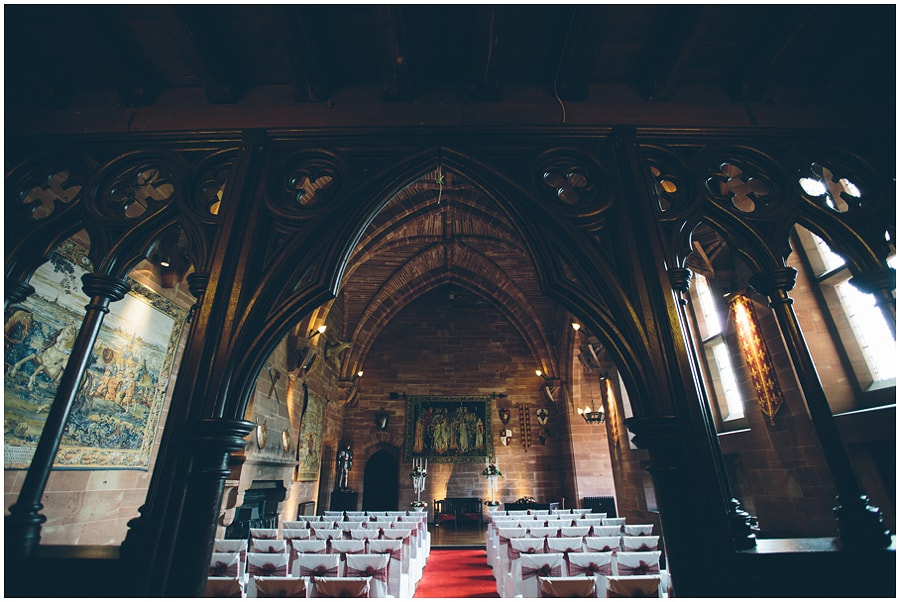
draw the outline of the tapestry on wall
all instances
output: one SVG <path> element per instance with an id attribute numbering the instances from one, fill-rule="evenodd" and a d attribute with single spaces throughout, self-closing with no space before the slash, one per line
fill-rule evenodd
<path id="1" fill-rule="evenodd" d="M 127 469 L 148 470 L 179 340 L 186 318 L 186 312 L 164 297 L 128 277 L 131 290 L 122 300 L 111 303 L 89 360 L 89 364 L 69 417 L 53 467 L 67 469 Z M 34 274 L 30 282 L 35 291 L 27 300 L 7 309 L 5 319 L 4 442 L 4 467 L 8 469 L 28 469 L 73 344 L 83 319 L 87 298 L 81 290 L 81 276 L 91 267 L 84 248 L 68 240 Z"/>
<path id="2" fill-rule="evenodd" d="M 416 458 L 425 458 L 437 462 L 448 462 L 469 463 L 482 462 L 493 455 L 491 432 L 491 397 L 473 396 L 407 396 L 405 447 L 405 460 L 409 462 Z"/>
<path id="3" fill-rule="evenodd" d="M 309 390 L 306 394 L 307 402 L 305 410 L 302 414 L 297 445 L 297 465 L 294 481 L 315 481 L 319 476 L 322 442 L 325 399 Z"/>

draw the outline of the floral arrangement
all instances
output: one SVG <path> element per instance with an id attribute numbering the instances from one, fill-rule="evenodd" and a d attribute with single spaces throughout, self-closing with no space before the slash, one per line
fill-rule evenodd
<path id="1" fill-rule="evenodd" d="M 525 496 L 516 500 L 516 503 L 523 503 L 521 504 L 530 503 L 536 503 L 536 501 L 534 497 L 530 496 Z"/>
<path id="2" fill-rule="evenodd" d="M 427 470 L 421 465 L 415 465 L 411 473 L 410 472 L 410 477 L 416 478 L 417 477 L 427 477 Z"/>
<path id="3" fill-rule="evenodd" d="M 502 472 L 497 468 L 496 464 L 491 463 L 482 471 L 482 475 L 487 477 L 494 476 L 502 476 Z"/>

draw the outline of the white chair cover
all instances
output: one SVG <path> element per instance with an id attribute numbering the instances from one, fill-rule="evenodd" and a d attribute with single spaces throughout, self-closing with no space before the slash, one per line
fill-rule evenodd
<path id="1" fill-rule="evenodd" d="M 295 562 L 295 568 L 296 576 L 312 578 L 315 577 L 340 577 L 340 554 L 315 553 L 313 554 L 300 554 Z"/>
<path id="2" fill-rule="evenodd" d="M 531 537 L 557 537 L 559 533 L 559 529 L 556 527 L 545 527 L 532 527 L 528 528 L 528 532 Z"/>
<path id="3" fill-rule="evenodd" d="M 346 577 L 371 577 L 371 590 L 370 597 L 383 598 L 388 595 L 389 570 L 390 556 L 385 554 L 354 554 L 346 556 Z"/>
<path id="4" fill-rule="evenodd" d="M 293 521 L 284 521 L 282 524 L 282 530 L 297 529 L 309 529 L 309 519 L 301 516 L 297 520 Z M 311 517 L 316 519 L 319 517 Z"/>
<path id="5" fill-rule="evenodd" d="M 312 533 L 311 529 L 299 528 L 292 528 L 290 529 L 286 528 L 282 530 L 283 538 L 288 541 L 296 539 L 303 540 L 308 540 L 312 538 Z"/>
<path id="6" fill-rule="evenodd" d="M 543 598 L 597 598 L 597 587 L 595 579 L 591 577 L 581 576 L 573 577 L 538 577 L 538 597 Z"/>
<path id="7" fill-rule="evenodd" d="M 508 510 L 507 513 L 508 516 L 526 516 L 530 513 L 526 510 Z"/>
<path id="8" fill-rule="evenodd" d="M 244 574 L 242 569 L 243 565 L 240 552 L 224 552 L 218 553 L 214 552 L 211 556 L 208 575 L 219 577 L 240 577 Z"/>
<path id="9" fill-rule="evenodd" d="M 247 540 L 243 539 L 238 540 L 234 539 L 216 539 L 214 542 L 213 552 L 219 553 L 234 552 L 238 552 L 242 555 L 240 559 L 243 566 L 246 562 L 246 555 L 248 551 L 248 545 Z"/>
<path id="10" fill-rule="evenodd" d="M 603 513 L 585 512 L 583 517 L 587 519 L 607 519 L 607 513 Z"/>
<path id="11" fill-rule="evenodd" d="M 583 553 L 570 553 L 566 555 L 567 574 L 570 576 L 577 576 L 581 575 L 593 577 L 599 575 L 610 576 L 614 574 L 614 567 L 613 552 L 585 552 Z"/>
<path id="12" fill-rule="evenodd" d="M 658 550 L 658 544 L 659 536 L 632 536 L 624 535 L 622 538 L 622 551 L 626 552 L 649 551 Z"/>
<path id="13" fill-rule="evenodd" d="M 606 597 L 610 598 L 619 597 L 661 597 L 660 586 L 660 575 L 647 575 L 645 576 L 614 576 L 606 578 L 607 584 Z"/>
<path id="14" fill-rule="evenodd" d="M 569 526 L 567 527 L 560 527 L 560 537 L 582 537 L 590 536 L 591 526 Z"/>
<path id="15" fill-rule="evenodd" d="M 623 534 L 630 536 L 648 536 L 652 535 L 653 529 L 653 524 L 625 524 L 623 527 Z"/>
<path id="16" fill-rule="evenodd" d="M 249 575 L 256 576 L 288 576 L 289 555 L 286 553 L 257 553 L 249 552 L 247 558 L 247 571 Z"/>
<path id="17" fill-rule="evenodd" d="M 606 525 L 602 526 L 592 526 L 592 537 L 621 537 L 621 527 L 613 525 Z"/>
<path id="18" fill-rule="evenodd" d="M 231 597 L 242 598 L 244 594 L 241 578 L 237 577 L 215 576 L 208 576 L 206 586 L 204 592 L 204 597 Z"/>
<path id="19" fill-rule="evenodd" d="M 588 552 L 600 552 L 617 551 L 621 549 L 621 538 L 617 536 L 615 537 L 584 537 L 585 551 Z"/>
<path id="20" fill-rule="evenodd" d="M 368 542 L 369 554 L 384 554 L 390 557 L 388 572 L 389 576 L 388 589 L 388 594 L 396 598 L 410 598 L 412 592 L 409 591 L 409 561 L 408 554 L 404 554 L 402 540 L 381 540 L 373 539 Z"/>
<path id="21" fill-rule="evenodd" d="M 346 559 L 347 555 L 352 554 L 366 554 L 366 540 L 341 540 L 335 539 L 330 542 L 331 548 L 331 553 L 340 554 L 342 560 Z"/>
<path id="22" fill-rule="evenodd" d="M 574 521 L 574 526 L 587 526 L 595 528 L 602 525 L 604 519 L 594 518 L 581 518 Z"/>
<path id="23" fill-rule="evenodd" d="M 333 540 L 338 540 L 343 539 L 343 531 L 338 529 L 328 529 L 312 528 L 312 538 L 317 539 L 324 540 L 329 542 Z"/>
<path id="24" fill-rule="evenodd" d="M 290 544 L 297 554 L 324 554 L 328 553 L 328 542 L 324 540 L 313 539 L 303 540 L 293 539 Z"/>
<path id="25" fill-rule="evenodd" d="M 371 540 L 379 538 L 381 534 L 380 528 L 361 528 L 349 531 L 349 538 L 355 540 Z"/>
<path id="26" fill-rule="evenodd" d="M 505 573 L 502 580 L 502 590 L 500 593 L 501 597 L 514 597 L 517 593 L 521 595 L 521 591 L 516 592 L 516 584 L 520 579 L 520 570 L 521 564 L 520 559 L 522 555 L 537 554 L 541 554 L 545 553 L 545 538 L 534 538 L 524 537 L 522 538 L 510 538 L 507 550 L 508 562 Z"/>
<path id="27" fill-rule="evenodd" d="M 661 552 L 657 551 L 635 552 L 620 552 L 616 552 L 616 575 L 625 576 L 659 574 L 660 570 L 659 564 Z"/>
<path id="28" fill-rule="evenodd" d="M 548 537 L 546 540 L 546 548 L 548 552 L 557 552 L 562 553 L 577 552 L 579 553 L 584 551 L 584 542 L 582 537 Z"/>
<path id="29" fill-rule="evenodd" d="M 303 598 L 307 597 L 307 590 L 306 579 L 299 577 L 266 577 L 254 576 L 253 579 L 255 587 L 256 597 L 260 598 L 277 597 L 286 597 Z"/>
<path id="30" fill-rule="evenodd" d="M 359 578 L 335 577 L 314 577 L 312 581 L 310 597 L 337 598 L 366 598 L 370 597 L 371 585 L 371 578 L 367 577 Z"/>
<path id="31" fill-rule="evenodd" d="M 251 528 L 250 531 L 250 536 L 251 540 L 256 539 L 279 539 L 279 529 L 273 529 Z"/>
<path id="32" fill-rule="evenodd" d="M 603 518 L 603 525 L 609 525 L 624 526 L 626 523 L 626 517 L 618 517 L 616 518 Z"/>
<path id="33" fill-rule="evenodd" d="M 520 558 L 519 572 L 513 587 L 513 595 L 525 598 L 536 598 L 538 594 L 537 578 L 540 576 L 545 577 L 563 577 L 563 553 L 545 553 L 543 554 L 523 554 Z"/>
<path id="34" fill-rule="evenodd" d="M 251 553 L 256 553 L 283 554 L 289 552 L 289 542 L 284 539 L 254 539 L 251 543 L 249 551 Z"/>

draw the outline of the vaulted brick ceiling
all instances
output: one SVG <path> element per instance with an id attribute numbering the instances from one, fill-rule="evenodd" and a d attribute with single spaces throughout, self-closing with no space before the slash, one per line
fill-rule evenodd
<path id="1" fill-rule="evenodd" d="M 536 363 L 549 373 L 555 372 L 549 341 L 547 321 L 556 314 L 556 305 L 541 294 L 531 261 L 521 237 L 496 203 L 460 174 L 441 170 L 443 185 L 438 184 L 439 173 L 438 167 L 400 190 L 387 203 L 365 231 L 349 261 L 341 286 L 340 296 L 345 312 L 344 333 L 353 340 L 350 351 L 343 364 L 346 378 L 360 365 L 379 334 L 394 315 L 424 293 L 447 284 L 457 286 L 496 304 L 530 348 Z"/>

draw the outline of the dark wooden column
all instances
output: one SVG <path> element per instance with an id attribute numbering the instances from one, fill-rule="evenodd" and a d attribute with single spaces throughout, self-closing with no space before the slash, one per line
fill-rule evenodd
<path id="1" fill-rule="evenodd" d="M 825 393 L 793 308 L 793 301 L 788 294 L 796 282 L 797 271 L 789 266 L 757 274 L 750 278 L 749 285 L 770 299 L 770 304 L 793 362 L 815 428 L 838 491 L 837 504 L 835 508 L 842 545 L 847 549 L 885 548 L 891 544 L 890 532 L 884 527 L 880 510 L 868 504 L 868 497 L 863 494 L 852 466 L 848 452 L 841 438 Z"/>
<path id="2" fill-rule="evenodd" d="M 17 280 L 13 281 L 5 280 L 4 286 L 5 294 L 5 308 L 8 308 L 12 304 L 22 302 L 32 294 L 33 294 L 35 290 L 30 284 Z"/>
<path id="3" fill-rule="evenodd" d="M 27 558 L 39 544 L 41 527 L 47 518 L 39 513 L 43 507 L 41 501 L 57 451 L 82 378 L 89 362 L 89 358 L 110 302 L 121 300 L 131 287 L 123 280 L 99 274 L 86 274 L 82 277 L 84 290 L 91 300 L 86 307 L 86 313 L 70 354 L 17 501 L 10 508 L 10 515 L 6 517 L 6 527 L 5 540 L 6 552 L 20 558 Z"/>
<path id="4" fill-rule="evenodd" d="M 730 483 L 718 442 L 718 435 L 715 429 L 715 421 L 711 414 L 711 408 L 699 372 L 700 363 L 694 346 L 691 340 L 685 340 L 693 366 L 696 388 L 703 401 L 701 409 L 706 414 L 707 422 L 711 427 L 710 439 L 718 450 L 714 457 L 717 462 L 719 479 L 724 495 L 729 501 L 729 521 L 736 550 L 750 549 L 756 546 L 756 533 L 758 529 L 755 518 L 743 509 L 740 501 L 733 496 Z M 688 336 L 692 332 L 691 321 L 686 311 L 687 295 L 690 289 L 692 274 L 688 268 L 670 268 L 668 272 L 672 287 L 678 294 L 679 314 L 684 331 Z"/>

